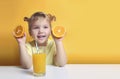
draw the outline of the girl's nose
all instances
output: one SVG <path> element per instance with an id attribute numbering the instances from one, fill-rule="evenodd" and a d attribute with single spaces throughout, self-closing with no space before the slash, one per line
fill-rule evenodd
<path id="1" fill-rule="evenodd" d="M 43 31 L 43 29 L 41 27 L 39 30 L 39 33 L 42 33 Z"/>

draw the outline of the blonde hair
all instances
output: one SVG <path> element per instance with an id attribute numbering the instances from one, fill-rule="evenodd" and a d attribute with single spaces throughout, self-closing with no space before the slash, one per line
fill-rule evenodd
<path id="1" fill-rule="evenodd" d="M 27 21 L 28 23 L 29 29 L 29 33 L 31 36 L 31 29 L 33 22 L 37 21 L 39 18 L 43 18 L 47 19 L 50 24 L 51 27 L 51 22 L 54 21 L 56 21 L 56 17 L 50 14 L 46 14 L 42 12 L 36 12 L 33 14 L 32 15 L 30 18 L 26 17 L 24 17 L 24 21 Z"/>

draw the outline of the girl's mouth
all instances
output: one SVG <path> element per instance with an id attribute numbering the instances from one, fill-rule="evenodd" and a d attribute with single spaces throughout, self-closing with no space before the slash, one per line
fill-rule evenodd
<path id="1" fill-rule="evenodd" d="M 43 35 L 39 35 L 36 37 L 40 40 L 42 40 L 47 36 Z"/>

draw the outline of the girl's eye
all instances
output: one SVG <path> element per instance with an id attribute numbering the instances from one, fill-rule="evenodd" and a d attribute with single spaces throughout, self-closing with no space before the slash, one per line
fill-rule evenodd
<path id="1" fill-rule="evenodd" d="M 44 28 L 49 28 L 46 26 L 44 26 Z"/>
<path id="2" fill-rule="evenodd" d="M 32 29 L 39 29 L 39 27 L 35 27 Z"/>

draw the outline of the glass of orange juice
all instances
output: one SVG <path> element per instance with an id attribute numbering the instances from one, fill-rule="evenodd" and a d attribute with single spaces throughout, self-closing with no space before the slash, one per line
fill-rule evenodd
<path id="1" fill-rule="evenodd" d="M 33 67 L 33 74 L 36 76 L 44 76 L 46 72 L 46 57 L 45 46 L 40 46 L 39 48 L 35 48 L 37 47 L 33 48 L 33 52 L 32 50 L 33 53 L 32 53 Z"/>

